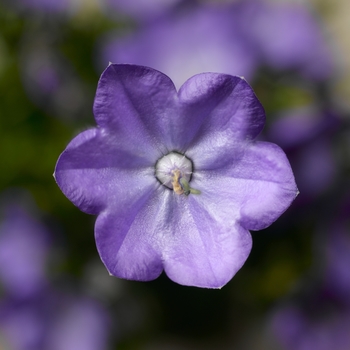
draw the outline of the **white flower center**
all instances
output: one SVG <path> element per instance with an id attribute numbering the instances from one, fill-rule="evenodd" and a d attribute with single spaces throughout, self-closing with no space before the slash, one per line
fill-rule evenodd
<path id="1" fill-rule="evenodd" d="M 199 191 L 189 188 L 189 180 L 190 182 L 193 167 L 192 165 L 192 161 L 185 156 L 181 154 L 175 152 L 171 152 L 158 160 L 156 164 L 156 170 L 155 174 L 158 180 L 165 186 L 171 189 L 173 189 L 176 194 L 183 194 L 188 195 L 191 193 L 199 194 Z"/>

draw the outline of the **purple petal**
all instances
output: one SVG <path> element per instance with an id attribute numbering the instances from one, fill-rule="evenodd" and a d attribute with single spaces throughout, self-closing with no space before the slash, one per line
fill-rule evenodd
<path id="1" fill-rule="evenodd" d="M 238 225 L 231 210 L 227 210 L 213 197 L 206 195 L 183 197 L 178 197 L 168 194 L 168 199 L 164 210 L 167 214 L 167 230 L 163 232 L 164 246 L 163 252 L 164 268 L 167 276 L 178 284 L 210 288 L 221 288 L 232 278 L 245 262 L 250 252 L 252 243 L 250 233 Z"/>
<path id="2" fill-rule="evenodd" d="M 244 263 L 251 249 L 251 237 L 248 231 L 239 227 L 232 217 L 232 213 L 221 210 L 215 212 L 215 206 L 197 201 L 191 198 L 176 196 L 172 191 L 161 188 L 152 194 L 143 195 L 139 200 L 130 202 L 130 207 L 123 207 L 101 214 L 96 223 L 96 241 L 101 257 L 111 274 L 123 278 L 141 280 L 149 280 L 157 278 L 164 267 L 165 271 L 170 278 L 179 284 L 213 288 L 219 288 L 228 282 Z"/>
<path id="3" fill-rule="evenodd" d="M 216 146 L 211 145 L 214 139 L 220 141 L 222 147 L 224 142 L 230 142 L 229 145 L 237 145 L 239 140 L 253 139 L 259 134 L 263 127 L 265 120 L 264 110 L 251 88 L 244 79 L 227 75 L 212 73 L 206 73 L 195 76 L 188 80 L 180 90 L 178 98 L 174 87 L 169 78 L 157 71 L 148 68 L 130 65 L 110 65 L 102 75 L 98 87 L 94 107 L 95 117 L 98 124 L 113 129 L 113 132 L 123 139 L 125 143 L 136 149 L 141 148 L 146 150 L 155 161 L 163 154 L 176 150 L 184 152 L 191 143 L 195 142 L 201 150 L 206 148 L 198 142 L 210 142 L 206 150 L 209 155 L 211 151 L 216 152 Z M 221 134 L 219 138 L 213 137 L 213 133 Z"/>
<path id="4" fill-rule="evenodd" d="M 170 152 L 163 140 L 172 132 L 171 125 L 168 125 L 177 114 L 176 104 L 177 98 L 175 87 L 169 78 L 165 75 L 155 70 L 145 67 L 130 65 L 110 65 L 104 72 L 99 81 L 94 104 L 94 113 L 97 124 L 103 127 L 105 126 L 113 130 L 116 136 L 122 136 L 126 142 L 135 144 L 135 148 L 145 149 L 152 156 L 156 155 L 155 162 L 161 155 Z"/>
<path id="5" fill-rule="evenodd" d="M 251 230 L 259 230 L 265 228 L 275 221 L 290 205 L 298 193 L 293 174 L 289 163 L 283 151 L 276 145 L 265 142 L 252 143 L 245 151 L 243 156 L 238 160 L 233 153 L 230 159 L 231 164 L 225 159 L 218 158 L 218 164 L 224 165 L 220 167 L 214 167 L 213 170 L 197 171 L 191 183 L 192 187 L 202 191 L 203 196 L 206 192 L 212 197 L 217 197 L 220 199 L 221 207 L 229 207 L 232 213 L 244 228 Z"/>
<path id="6" fill-rule="evenodd" d="M 113 134 L 102 128 L 97 128 L 85 131 L 72 140 L 60 157 L 57 163 L 54 176 L 63 193 L 77 206 L 83 211 L 93 214 L 97 214 L 107 206 L 115 201 L 128 201 L 128 197 L 135 191 L 139 191 L 153 184 L 155 186 L 157 182 L 154 176 L 154 163 L 146 151 L 146 147 L 138 149 L 132 147 L 132 143 L 127 150 L 125 143 Z"/>
<path id="7" fill-rule="evenodd" d="M 152 191 L 147 191 L 136 193 L 125 203 L 116 202 L 113 207 L 99 215 L 95 227 L 95 235 L 97 247 L 101 258 L 110 273 L 115 276 L 122 278 L 144 281 L 151 280 L 157 278 L 163 270 L 161 256 L 159 252 L 158 239 L 162 224 L 158 212 L 160 210 L 164 188 L 159 188 Z"/>
<path id="8" fill-rule="evenodd" d="M 219 157 L 230 157 L 232 153 L 244 148 L 247 141 L 255 139 L 263 128 L 265 121 L 265 112 L 249 84 L 242 78 L 221 74 L 208 73 L 195 76 L 188 80 L 179 91 L 179 97 L 184 109 L 185 122 L 188 129 L 183 132 L 183 140 L 194 138 L 185 154 L 196 162 L 194 167 L 201 169 L 215 166 Z"/>

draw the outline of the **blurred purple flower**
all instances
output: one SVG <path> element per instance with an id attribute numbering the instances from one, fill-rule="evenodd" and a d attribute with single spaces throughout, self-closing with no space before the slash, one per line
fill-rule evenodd
<path id="1" fill-rule="evenodd" d="M 15 301 L 11 299 L 4 299 L 0 305 L 0 332 L 12 350 L 100 350 L 106 347 L 109 329 L 109 321 L 106 310 L 98 302 L 91 298 L 84 296 L 69 297 L 65 294 L 61 294 L 51 289 L 47 289 L 45 293 L 39 294 L 33 299 L 23 301 Z"/>
<path id="2" fill-rule="evenodd" d="M 50 314 L 50 305 L 47 301 L 46 295 L 39 293 L 35 298 L 24 300 L 15 300 L 8 298 L 1 300 L 0 309 L 0 332 L 3 340 L 10 350 L 44 350 L 44 339 L 48 329 L 48 321 Z M 40 298 L 36 298 L 39 294 Z"/>
<path id="3" fill-rule="evenodd" d="M 325 192 L 334 183 L 337 173 L 337 166 L 335 157 L 332 148 L 332 138 L 339 126 L 340 122 L 338 118 L 330 111 L 322 111 L 311 108 L 301 108 L 283 112 L 279 114 L 275 122 L 272 123 L 266 134 L 269 141 L 275 142 L 282 146 L 286 152 L 294 170 L 299 189 L 303 194 L 303 201 Z"/>
<path id="4" fill-rule="evenodd" d="M 343 232 L 335 228 L 331 236 L 328 240 L 326 260 L 327 264 L 325 271 L 325 278 L 328 284 L 331 285 L 338 297 L 346 300 L 350 307 L 350 268 L 349 270 L 350 262 L 350 234 L 349 229 L 342 228 Z"/>
<path id="5" fill-rule="evenodd" d="M 31 215 L 26 208 L 30 206 L 33 210 L 33 204 L 26 195 L 18 191 L 12 192 L 1 196 L 0 249 L 0 280 L 3 290 L 0 306 L 0 347 L 5 346 L 14 350 L 97 350 L 104 349 L 106 344 L 109 330 L 109 319 L 108 314 L 101 304 L 89 297 L 67 292 L 60 292 L 48 281 L 46 268 L 48 263 L 49 247 L 49 233 L 41 223 L 35 219 L 35 215 Z"/>
<path id="6" fill-rule="evenodd" d="M 193 75 L 204 72 L 216 72 L 242 76 L 249 80 L 256 67 L 256 53 L 245 38 L 240 33 L 239 28 L 235 25 L 239 12 L 225 6 L 203 5 L 172 12 L 158 20 L 146 25 L 141 25 L 137 31 L 124 37 L 117 37 L 112 33 L 102 41 L 101 65 L 105 67 L 108 62 L 137 64 L 151 67 L 160 70 L 170 77 L 178 88 Z"/>
<path id="7" fill-rule="evenodd" d="M 109 328 L 109 320 L 105 309 L 96 301 L 87 297 L 75 297 L 64 300 L 64 303 L 61 302 L 54 311 L 55 315 L 52 326 L 48 332 L 45 349 L 56 350 L 100 350 L 106 348 Z"/>
<path id="8" fill-rule="evenodd" d="M 98 215 L 95 228 L 96 244 L 102 260 L 111 274 L 123 278 L 139 280 L 153 280 L 164 270 L 171 280 L 184 285 L 218 288 L 226 284 L 241 267 L 247 258 L 251 248 L 251 236 L 248 230 L 257 230 L 267 227 L 283 213 L 294 199 L 298 192 L 289 163 L 282 150 L 276 145 L 254 140 L 262 130 L 265 120 L 264 110 L 251 88 L 244 79 L 228 75 L 209 73 L 199 74 L 188 80 L 177 92 L 171 80 L 165 75 L 150 68 L 131 65 L 110 65 L 101 76 L 95 97 L 94 112 L 98 127 L 79 134 L 60 156 L 55 171 L 56 181 L 65 195 L 84 212 Z"/>
<path id="9" fill-rule="evenodd" d="M 327 228 L 325 238 L 322 232 L 317 232 L 318 236 L 316 238 L 317 248 L 321 253 L 316 260 L 316 269 L 307 278 L 307 282 L 302 284 L 304 288 L 299 294 L 277 309 L 272 319 L 272 329 L 279 340 L 286 350 L 317 350 L 350 349 L 350 272 L 349 268 L 350 256 L 350 232 L 343 219 L 338 217 L 331 226 Z"/>
<path id="10" fill-rule="evenodd" d="M 26 298 L 35 295 L 47 284 L 45 267 L 46 265 L 49 246 L 47 230 L 41 224 L 33 219 L 20 205 L 10 204 L 2 208 L 2 219 L 0 223 L 0 280 L 6 292 L 6 293 L 18 298 Z"/>
<path id="11" fill-rule="evenodd" d="M 293 3 L 283 3 L 279 4 L 266 1 L 250 1 L 250 7 L 254 6 L 249 13 L 251 19 L 245 22 L 247 32 L 250 32 L 252 39 L 260 53 L 262 62 L 275 69 L 280 70 L 296 70 L 306 77 L 313 79 L 328 79 L 333 72 L 334 65 L 330 48 L 326 40 L 318 21 L 304 5 Z"/>
<path id="12" fill-rule="evenodd" d="M 340 299 L 347 303 L 350 308 L 350 237 L 349 221 L 350 213 L 350 197 L 349 193 L 346 193 L 345 198 L 336 209 L 336 213 L 332 218 L 333 221 L 322 243 L 324 253 L 322 257 L 322 262 L 324 266 L 324 279 L 327 285 L 332 286 L 332 290 L 337 296 Z"/>
<path id="13" fill-rule="evenodd" d="M 312 305 L 314 310 L 291 305 L 280 310 L 275 316 L 273 320 L 273 326 L 275 333 L 285 350 L 345 350 L 350 348 L 350 335 L 349 331 L 350 325 L 350 310 L 338 304 L 325 294 L 320 300 L 320 295 L 314 295 L 315 300 L 308 300 Z"/>
<path id="14" fill-rule="evenodd" d="M 258 67 L 266 65 L 277 71 L 297 71 L 307 78 L 318 80 L 328 78 L 333 71 L 333 62 L 330 48 L 325 39 L 320 26 L 305 6 L 294 4 L 278 4 L 259 0 L 236 1 L 232 4 L 183 4 L 176 9 L 154 20 L 143 23 L 134 32 L 124 35 L 112 33 L 101 40 L 100 66 L 105 66 L 107 62 L 122 63 L 130 63 L 148 66 L 159 70 L 170 76 L 178 88 L 192 75 L 202 72 L 216 72 L 244 76 L 248 81 L 252 79 Z"/>

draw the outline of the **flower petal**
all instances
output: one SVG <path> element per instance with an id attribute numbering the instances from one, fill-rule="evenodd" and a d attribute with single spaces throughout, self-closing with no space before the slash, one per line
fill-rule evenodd
<path id="1" fill-rule="evenodd" d="M 222 167 L 218 170 L 198 171 L 191 182 L 191 186 L 201 191 L 202 195 L 206 193 L 213 197 L 218 197 L 222 207 L 229 207 L 233 216 L 236 212 L 237 218 L 243 227 L 249 230 L 259 230 L 265 228 L 274 222 L 290 205 L 298 193 L 293 174 L 289 163 L 284 153 L 277 145 L 265 142 L 254 142 L 245 151 L 243 156 L 238 160 L 233 154 L 231 164 L 227 160 L 226 167 Z"/>
<path id="2" fill-rule="evenodd" d="M 110 64 L 103 73 L 99 81 L 94 104 L 94 113 L 96 121 L 99 125 L 113 129 L 116 136 L 121 137 L 128 144 L 132 144 L 138 148 L 145 149 L 156 158 L 171 151 L 172 149 L 167 148 L 167 135 L 171 135 L 172 131 L 171 125 L 171 121 L 177 114 L 177 96 L 175 87 L 170 78 L 158 71 L 145 67 L 133 65 L 124 65 Z"/>
<path id="3" fill-rule="evenodd" d="M 251 237 L 248 231 L 238 226 L 236 221 L 230 217 L 222 210 L 216 211 L 211 207 L 188 197 L 175 195 L 172 191 L 160 187 L 155 191 L 143 195 L 138 199 L 133 199 L 127 204 L 102 213 L 97 220 L 95 229 L 97 246 L 102 260 L 111 274 L 121 278 L 146 281 L 157 278 L 164 268 L 169 278 L 178 283 L 185 285 L 212 288 L 219 288 L 226 284 L 241 267 L 247 258 L 251 248 Z"/>
<path id="4" fill-rule="evenodd" d="M 145 191 L 137 196 L 132 196 L 129 200 L 124 203 L 116 202 L 114 206 L 109 209 L 98 216 L 95 227 L 95 236 L 97 246 L 101 259 L 110 273 L 115 276 L 121 278 L 143 281 L 153 280 L 159 276 L 163 269 L 161 255 L 159 252 L 159 246 L 156 235 L 158 234 L 157 226 L 163 223 L 158 220 L 157 216 L 161 206 L 160 197 L 164 191 L 164 187 L 160 186 L 158 189 Z"/>
<path id="5" fill-rule="evenodd" d="M 144 188 L 152 185 L 156 188 L 157 182 L 154 176 L 154 170 L 152 161 L 142 148 L 137 150 L 133 149 L 127 150 L 119 139 L 114 136 L 109 134 L 105 129 L 97 128 L 85 131 L 72 140 L 60 157 L 57 163 L 54 175 L 57 182 L 63 193 L 78 207 L 83 211 L 92 214 L 98 214 L 103 208 L 117 200 L 122 201 L 127 200 L 131 192 L 140 191 Z"/>
<path id="6" fill-rule="evenodd" d="M 194 196 L 187 197 L 173 196 L 172 201 L 168 201 L 167 209 L 168 215 L 168 232 L 165 233 L 166 243 L 163 250 L 164 268 L 168 277 L 179 284 L 193 286 L 211 288 L 221 288 L 232 278 L 245 262 L 250 252 L 252 243 L 249 231 L 239 226 L 232 213 L 221 206 L 213 198 Z"/>
<path id="7" fill-rule="evenodd" d="M 265 112 L 249 84 L 242 78 L 228 75 L 211 73 L 203 73 L 195 76 L 188 80 L 181 88 L 179 92 L 179 97 L 182 104 L 183 122 L 187 126 L 185 143 L 187 147 L 186 154 L 192 159 L 196 160 L 195 166 L 200 168 L 212 166 L 217 160 L 218 156 L 223 157 L 245 147 L 246 142 L 255 139 L 262 129 L 265 122 Z"/>

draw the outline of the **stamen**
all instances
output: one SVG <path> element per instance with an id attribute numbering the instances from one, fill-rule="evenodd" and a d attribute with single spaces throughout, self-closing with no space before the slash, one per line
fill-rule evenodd
<path id="1" fill-rule="evenodd" d="M 179 169 L 177 169 L 173 171 L 173 178 L 172 183 L 174 192 L 177 194 L 183 194 L 184 192 L 184 191 L 179 181 L 181 181 L 181 173 Z"/>

